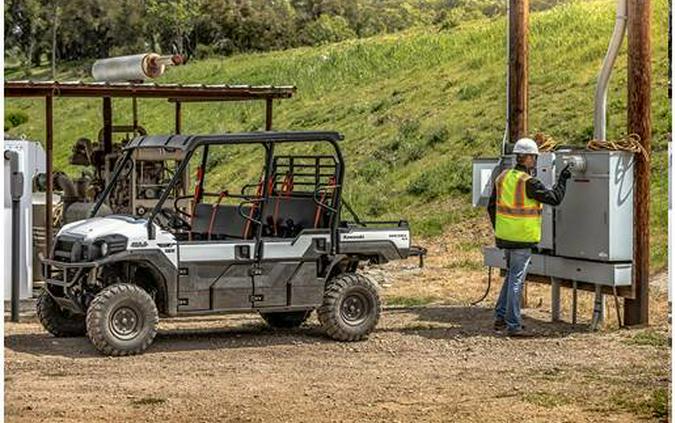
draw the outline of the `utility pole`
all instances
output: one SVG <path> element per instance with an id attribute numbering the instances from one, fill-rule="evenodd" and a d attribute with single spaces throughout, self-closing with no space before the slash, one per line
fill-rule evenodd
<path id="1" fill-rule="evenodd" d="M 528 54 L 529 0 L 510 0 L 508 23 L 509 32 L 508 47 L 508 96 L 507 101 L 508 141 L 513 144 L 520 138 L 528 135 Z M 521 297 L 522 307 L 527 307 L 527 283 L 523 282 Z"/>
<path id="2" fill-rule="evenodd" d="M 529 10 L 529 0 L 511 0 L 509 10 L 509 50 L 508 55 L 509 69 L 508 81 L 509 87 L 508 102 L 509 142 L 514 143 L 520 138 L 528 135 L 528 44 Z"/>
<path id="3" fill-rule="evenodd" d="M 651 154 L 651 117 L 650 112 L 651 56 L 651 46 L 650 27 L 651 7 L 650 0 L 628 0 L 628 108 L 627 113 L 628 133 L 638 135 L 646 152 Z M 650 257 L 649 240 L 650 189 L 650 167 L 647 157 L 636 154 L 634 196 L 634 216 L 635 222 L 634 245 L 634 271 L 635 299 L 626 299 L 624 305 L 625 325 L 648 325 L 649 309 L 649 261 Z"/>

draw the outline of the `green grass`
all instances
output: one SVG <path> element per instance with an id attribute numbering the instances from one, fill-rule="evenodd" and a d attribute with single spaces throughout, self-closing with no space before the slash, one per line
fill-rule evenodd
<path id="1" fill-rule="evenodd" d="M 172 70 L 157 82 L 256 84 L 294 84 L 299 88 L 295 98 L 275 104 L 275 129 L 330 129 L 345 133 L 343 148 L 348 165 L 345 198 L 367 218 L 406 218 L 412 222 L 416 235 L 436 235 L 452 224 L 484 213 L 471 208 L 469 195 L 471 158 L 498 154 L 504 128 L 505 24 L 504 18 L 471 22 L 449 31 L 439 32 L 432 27 L 319 47 L 203 60 Z M 610 0 L 576 2 L 531 15 L 530 56 L 530 131 L 542 131 L 565 143 L 581 145 L 592 132 L 593 96 L 596 79 L 614 23 L 614 2 Z M 671 121 L 667 92 L 667 1 L 656 0 L 653 5 L 653 117 L 652 264 L 655 271 L 665 266 L 666 203 L 666 136 Z M 57 99 L 55 103 L 55 167 L 75 173 L 80 171 L 67 163 L 72 143 L 81 135 L 95 139 L 101 124 L 100 101 Z M 194 103 L 184 105 L 184 133 L 208 133 L 258 129 L 263 127 L 263 104 L 214 104 Z M 609 96 L 608 137 L 624 136 L 626 121 L 626 60 L 625 43 L 612 79 Z M 44 108 L 42 100 L 6 100 L 6 113 L 28 118 L 9 132 L 43 140 Z M 173 106 L 162 100 L 140 101 L 140 122 L 150 133 L 171 133 Z M 226 157 L 238 167 L 218 166 L 218 184 L 222 189 L 246 178 L 255 180 L 253 158 L 241 151 Z M 130 99 L 114 100 L 116 125 L 131 121 Z M 84 66 L 78 64 L 71 73 L 62 72 L 59 79 L 82 74 Z M 8 80 L 23 77 L 19 70 L 5 70 Z M 37 69 L 32 75 L 45 76 L 44 70 Z"/>
<path id="2" fill-rule="evenodd" d="M 670 400 L 669 401 L 667 388 L 656 388 L 642 395 L 637 395 L 631 390 L 625 390 L 613 393 L 607 400 L 607 403 L 613 404 L 613 409 L 621 409 L 639 416 L 655 418 L 659 421 L 668 421 Z"/>
<path id="3" fill-rule="evenodd" d="M 575 402 L 570 398 L 566 397 L 564 394 L 543 392 L 539 392 L 527 393 L 523 395 L 523 399 L 527 402 L 539 407 L 541 407 L 549 409 L 571 404 Z"/>
<path id="4" fill-rule="evenodd" d="M 387 306 L 412 307 L 426 305 L 438 300 L 438 298 L 431 296 L 388 296 L 384 299 Z"/>
<path id="5" fill-rule="evenodd" d="M 665 333 L 655 330 L 651 329 L 647 329 L 638 333 L 628 340 L 628 343 L 635 345 L 651 346 L 656 347 L 666 347 L 670 345 L 670 341 L 668 337 Z"/>

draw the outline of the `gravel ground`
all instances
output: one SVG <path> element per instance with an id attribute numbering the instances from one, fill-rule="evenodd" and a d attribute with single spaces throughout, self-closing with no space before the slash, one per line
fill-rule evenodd
<path id="1" fill-rule="evenodd" d="M 366 270 L 381 287 L 385 302 L 398 307 L 384 310 L 378 328 L 365 342 L 340 344 L 324 337 L 314 316 L 299 330 L 273 331 L 256 315 L 238 315 L 162 320 L 156 342 L 142 357 L 102 358 L 85 338 L 56 339 L 46 333 L 32 317 L 19 324 L 5 323 L 5 418 L 11 422 L 76 422 L 168 421 L 172 422 L 269 421 L 297 422 L 350 421 L 510 422 L 515 421 L 668 421 L 670 370 L 670 337 L 664 273 L 652 277 L 650 312 L 651 328 L 618 330 L 612 300 L 607 298 L 607 319 L 601 332 L 588 332 L 593 297 L 587 293 L 579 293 L 579 325 L 550 322 L 550 295 L 546 285 L 529 284 L 525 324 L 536 336 L 530 339 L 509 339 L 492 332 L 492 309 L 500 284 L 495 272 L 492 291 L 478 307 L 468 305 L 483 294 L 487 282 L 479 247 L 491 243 L 491 231 L 484 218 L 454 226 L 442 237 L 421 243 L 430 249 L 423 270 L 412 260 Z M 563 290 L 563 319 L 570 322 L 570 291 Z"/>
<path id="2" fill-rule="evenodd" d="M 639 419 L 664 419 L 664 392 L 668 389 L 670 356 L 666 327 L 586 333 L 585 327 L 574 327 L 565 323 L 546 323 L 535 309 L 529 313 L 525 323 L 538 334 L 536 338 L 515 340 L 495 335 L 491 329 L 491 309 L 456 306 L 432 306 L 384 312 L 378 329 L 366 342 L 338 343 L 325 338 L 314 318 L 301 329 L 277 332 L 267 329 L 257 316 L 241 315 L 161 321 L 161 331 L 154 345 L 142 356 L 119 358 L 101 357 L 85 338 L 57 339 L 46 334 L 37 322 L 5 323 L 5 398 L 6 420 L 11 422 L 136 421 L 391 421 L 511 421 L 523 419 L 537 421 L 633 421 Z"/>

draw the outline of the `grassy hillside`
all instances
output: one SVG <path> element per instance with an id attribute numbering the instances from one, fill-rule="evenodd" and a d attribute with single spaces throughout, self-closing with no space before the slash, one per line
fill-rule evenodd
<path id="1" fill-rule="evenodd" d="M 503 18 L 469 23 L 451 31 L 419 30 L 313 48 L 203 60 L 173 70 L 160 82 L 238 83 L 253 84 L 294 84 L 299 88 L 296 98 L 275 104 L 275 127 L 279 129 L 336 129 L 346 134 L 343 146 L 348 164 L 347 197 L 357 210 L 371 218 L 408 217 L 418 234 L 436 235 L 447 225 L 483 212 L 471 208 L 469 195 L 471 158 L 498 154 L 504 128 L 505 23 Z M 596 79 L 614 22 L 614 1 L 600 0 L 562 5 L 549 11 L 531 14 L 530 99 L 532 132 L 542 131 L 567 144 L 583 144 L 592 134 L 593 93 Z M 653 122 L 653 212 L 654 266 L 664 266 L 666 221 L 666 134 L 669 130 L 670 112 L 667 96 L 667 1 L 655 0 L 653 18 Z M 230 105 L 189 104 L 184 107 L 184 132 L 201 133 L 259 129 L 264 124 L 262 104 Z M 75 170 L 66 164 L 71 145 L 80 135 L 94 138 L 101 124 L 99 101 L 55 100 L 56 168 Z M 626 118 L 626 62 L 625 49 L 617 63 L 609 94 L 609 137 L 624 135 Z M 10 131 L 37 139 L 43 139 L 43 107 L 40 101 L 8 100 L 6 112 L 25 112 L 29 120 Z M 143 101 L 140 110 L 142 124 L 151 132 L 166 133 L 172 131 L 172 106 L 162 101 Z M 130 100 L 115 101 L 115 123 L 130 122 Z M 224 182 L 237 176 L 224 166 L 219 172 Z M 252 159 L 237 154 L 231 158 L 245 165 Z M 12 79 L 19 76 L 8 70 L 5 77 Z"/>

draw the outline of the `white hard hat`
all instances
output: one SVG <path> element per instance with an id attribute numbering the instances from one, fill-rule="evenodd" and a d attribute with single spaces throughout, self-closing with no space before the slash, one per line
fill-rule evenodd
<path id="1" fill-rule="evenodd" d="M 529 138 L 520 138 L 516 143 L 513 150 L 513 154 L 526 154 L 539 155 L 539 151 L 538 147 L 536 143 L 533 139 Z"/>

